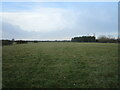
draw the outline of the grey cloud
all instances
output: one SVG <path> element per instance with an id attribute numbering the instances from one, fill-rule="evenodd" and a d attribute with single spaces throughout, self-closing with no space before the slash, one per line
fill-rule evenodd
<path id="1" fill-rule="evenodd" d="M 23 37 L 28 33 L 26 31 L 22 30 L 19 26 L 11 24 L 11 23 L 6 22 L 2 22 L 2 36 L 3 40 L 5 38 L 11 39 L 12 38 L 23 38 L 21 37 L 25 38 Z"/>

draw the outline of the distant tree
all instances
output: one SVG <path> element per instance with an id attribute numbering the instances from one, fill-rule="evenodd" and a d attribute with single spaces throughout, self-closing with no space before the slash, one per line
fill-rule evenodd
<path id="1" fill-rule="evenodd" d="M 12 41 L 14 42 L 15 40 L 13 37 Z"/>
<path id="2" fill-rule="evenodd" d="M 2 40 L 2 44 L 3 46 L 6 45 L 12 45 L 14 43 L 10 40 Z"/>
<path id="3" fill-rule="evenodd" d="M 104 43 L 108 42 L 108 38 L 104 35 L 102 35 L 98 37 L 98 41 Z"/>
<path id="4" fill-rule="evenodd" d="M 107 36 L 103 35 L 98 37 L 98 42 L 105 43 L 116 43 L 117 41 L 117 39 L 116 39 L 110 35 Z"/>
<path id="5" fill-rule="evenodd" d="M 27 42 L 28 41 L 19 40 L 15 42 L 18 44 L 26 44 Z"/>
<path id="6" fill-rule="evenodd" d="M 38 43 L 38 41 L 34 41 L 34 43 Z"/>
<path id="7" fill-rule="evenodd" d="M 80 37 L 75 37 L 70 40 L 73 42 L 95 42 L 96 40 L 95 41 L 95 36 L 84 36 Z"/>
<path id="8" fill-rule="evenodd" d="M 11 40 L 14 45 L 15 40 L 14 38 Z"/>

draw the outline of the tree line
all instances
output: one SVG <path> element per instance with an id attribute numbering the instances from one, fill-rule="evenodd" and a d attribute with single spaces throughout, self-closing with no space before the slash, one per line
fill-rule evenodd
<path id="1" fill-rule="evenodd" d="M 84 36 L 80 37 L 75 37 L 70 40 L 73 42 L 96 42 L 95 36 Z"/>
<path id="2" fill-rule="evenodd" d="M 19 44 L 23 44 L 32 43 L 45 42 L 70 42 L 70 40 L 65 40 L 61 41 L 57 40 L 53 41 L 48 40 L 46 41 L 41 41 L 33 40 L 35 41 L 23 40 L 1 40 L 3 46 L 6 45 Z"/>
<path id="3" fill-rule="evenodd" d="M 95 36 L 85 36 L 79 37 L 75 37 L 70 40 L 73 42 L 93 42 L 106 43 L 117 43 L 118 41 L 118 39 L 116 39 L 110 36 L 106 36 L 102 35 L 103 36 L 99 36 L 97 40 Z"/>
<path id="4" fill-rule="evenodd" d="M 66 40 L 58 41 L 60 40 L 49 41 L 51 40 L 45 41 L 41 41 L 33 40 L 35 41 L 25 40 L 13 40 L 15 39 L 9 40 L 0 40 L 1 43 L 2 41 L 2 45 L 6 45 L 19 44 L 26 44 L 31 42 L 32 43 L 45 42 L 92 42 L 105 43 L 118 43 L 119 41 L 119 39 L 117 39 L 107 36 L 109 37 L 105 36 L 102 36 L 98 37 L 98 38 L 97 40 L 95 36 L 83 36 L 81 37 L 75 37 L 70 40 Z"/>

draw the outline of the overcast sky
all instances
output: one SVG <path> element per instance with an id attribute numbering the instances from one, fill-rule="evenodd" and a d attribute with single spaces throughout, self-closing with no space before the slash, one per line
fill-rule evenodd
<path id="1" fill-rule="evenodd" d="M 51 2 L 36 2 L 32 3 L 28 2 L 5 2 L 3 3 L 2 4 L 2 10 L 0 10 L 0 17 L 2 17 L 2 20 L 0 20 L 0 23 L 2 23 L 2 38 L 5 39 L 13 39 L 11 38 L 18 39 L 26 39 L 35 40 L 33 39 L 40 40 L 70 40 L 72 37 L 86 35 L 93 35 L 93 33 L 95 33 L 97 37 L 101 35 L 112 35 L 113 37 L 117 37 L 118 31 L 118 3 L 116 2 L 55 2 L 57 3 Z"/>

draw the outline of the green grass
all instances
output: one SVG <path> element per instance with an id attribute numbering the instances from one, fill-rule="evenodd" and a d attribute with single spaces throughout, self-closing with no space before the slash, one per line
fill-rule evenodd
<path id="1" fill-rule="evenodd" d="M 2 84 L 3 88 L 11 88 L 9 87 L 16 88 L 113 88 L 118 87 L 118 44 L 112 43 L 82 43 L 62 42 L 51 42 L 53 43 L 47 42 L 41 43 L 35 43 L 7 46 L 3 46 L 3 58 L 2 62 L 3 66 L 3 70 L 2 74 L 3 74 L 2 78 L 3 80 Z"/>

